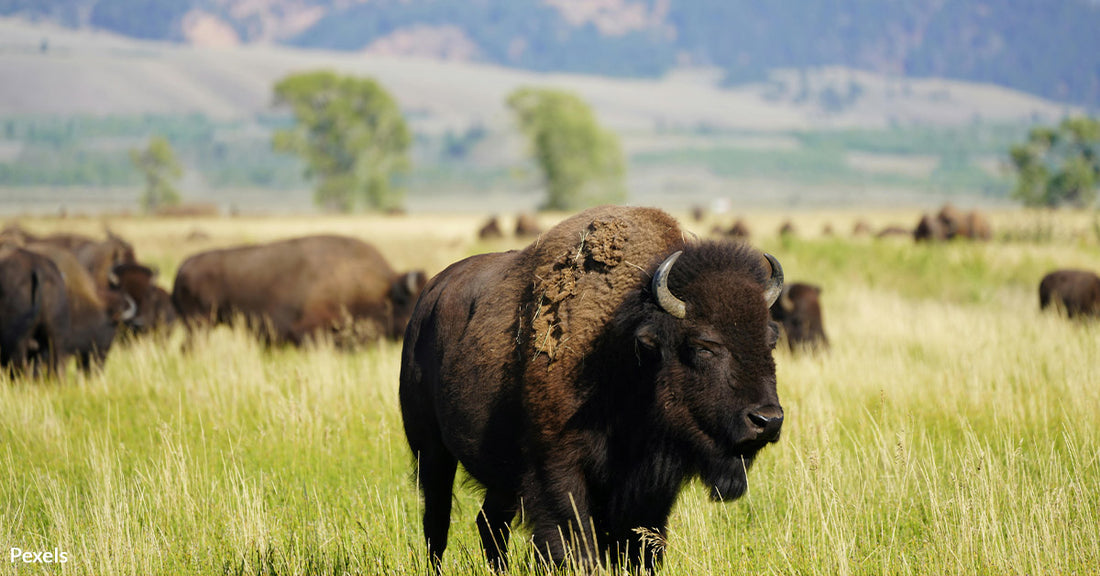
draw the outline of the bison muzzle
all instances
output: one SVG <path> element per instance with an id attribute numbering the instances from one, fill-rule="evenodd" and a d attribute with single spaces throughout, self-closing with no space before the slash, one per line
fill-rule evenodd
<path id="1" fill-rule="evenodd" d="M 522 251 L 477 255 L 453 264 L 430 281 L 415 308 L 405 335 L 400 378 L 400 398 L 406 435 L 418 463 L 418 478 L 424 501 L 423 527 L 431 561 L 439 571 L 449 529 L 453 482 L 458 462 L 485 488 L 485 500 L 476 520 L 486 558 L 495 568 L 504 568 L 510 523 L 521 506 L 540 557 L 559 565 L 572 560 L 585 567 L 608 562 L 653 570 L 661 560 L 661 549 L 644 543 L 664 536 L 670 511 L 685 481 L 700 477 L 717 500 L 738 499 L 747 489 L 747 472 L 759 450 L 779 438 L 784 416 L 777 394 L 773 351 L 779 332 L 767 309 L 780 295 L 784 276 L 778 261 L 743 244 L 724 242 L 688 243 L 674 218 L 653 208 L 600 207 L 567 219 Z"/>

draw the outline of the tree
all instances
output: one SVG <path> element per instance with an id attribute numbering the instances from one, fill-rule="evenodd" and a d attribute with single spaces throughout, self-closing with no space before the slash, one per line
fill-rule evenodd
<path id="1" fill-rule="evenodd" d="M 1065 118 L 1057 127 L 1037 127 L 1030 130 L 1027 142 L 1013 146 L 1010 150 L 1010 159 L 1017 176 L 1017 185 L 1012 195 L 1028 206 L 1048 206 L 1053 207 L 1065 204 L 1081 207 L 1093 205 L 1097 196 L 1097 186 L 1100 181 L 1100 120 L 1082 116 Z"/>
<path id="2" fill-rule="evenodd" d="M 317 204 L 331 210 L 350 212 L 360 204 L 369 209 L 384 210 L 402 208 L 403 192 L 394 185 L 394 177 L 409 168 L 408 152 L 412 139 L 403 116 L 395 101 L 387 91 L 372 79 L 340 76 L 332 72 L 318 71 L 291 75 L 278 82 L 274 87 L 275 105 L 291 107 L 296 123 L 293 128 L 277 130 L 272 139 L 275 150 L 298 154 L 306 161 L 306 177 L 316 177 L 319 183 L 314 197 Z"/>
<path id="3" fill-rule="evenodd" d="M 622 202 L 627 197 L 624 182 L 625 163 L 617 135 L 600 128 L 590 108 L 576 95 L 563 91 L 535 88 L 519 88 L 508 97 L 507 104 L 515 114 L 521 129 L 529 137 L 533 155 L 543 174 L 547 188 L 547 201 L 542 208 L 552 210 L 574 210 L 598 204 Z"/>
<path id="4" fill-rule="evenodd" d="M 161 207 L 175 205 L 180 202 L 180 195 L 174 183 L 182 177 L 182 168 L 170 143 L 162 136 L 153 136 L 144 150 L 130 149 L 131 164 L 142 174 L 145 181 L 145 188 L 141 198 L 141 204 L 144 211 L 152 212 Z"/>

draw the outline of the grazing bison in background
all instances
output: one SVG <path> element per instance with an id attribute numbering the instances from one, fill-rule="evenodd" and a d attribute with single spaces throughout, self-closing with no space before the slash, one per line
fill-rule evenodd
<path id="1" fill-rule="evenodd" d="M 341 339 L 360 341 L 381 337 L 400 338 L 425 278 L 423 271 L 396 274 L 375 247 L 356 239 L 337 236 L 312 236 L 264 244 L 208 251 L 191 256 L 179 267 L 171 297 L 180 318 L 190 330 L 202 323 L 231 323 L 238 314 L 268 342 L 301 344 L 310 336 L 326 330 Z"/>
<path id="2" fill-rule="evenodd" d="M 904 227 L 893 225 L 892 226 L 888 226 L 879 231 L 875 236 L 877 239 L 881 239 L 904 236 L 908 237 L 912 235 L 912 231 Z"/>
<path id="3" fill-rule="evenodd" d="M 91 275 L 69 251 L 54 244 L 42 243 L 28 244 L 27 249 L 50 259 L 61 273 L 69 307 L 70 327 L 64 338 L 66 353 L 76 356 L 79 365 L 86 371 L 103 364 L 114 340 L 118 326 L 133 319 L 138 309 L 133 299 L 117 287 L 106 289 L 97 288 Z"/>
<path id="4" fill-rule="evenodd" d="M 58 373 L 66 356 L 65 337 L 69 331 L 69 305 L 61 272 L 49 258 L 25 249 L 0 246 L 0 368 L 16 373 L 29 372 L 38 373 L 43 367 L 47 372 Z"/>
<path id="5" fill-rule="evenodd" d="M 400 400 L 407 439 L 419 465 L 418 477 L 424 500 L 423 527 L 430 556 L 438 571 L 447 544 L 454 479 L 458 463 L 487 490 L 477 524 L 486 557 L 493 567 L 504 568 L 510 523 L 522 504 L 538 553 L 561 565 L 569 548 L 589 567 L 605 556 L 652 570 L 660 561 L 662 549 L 645 545 L 638 528 L 664 536 L 668 516 L 685 481 L 701 476 L 715 499 L 736 499 L 747 489 L 746 473 L 759 450 L 778 440 L 784 416 L 777 395 L 773 350 L 779 333 L 767 310 L 781 293 L 783 273 L 778 261 L 739 242 L 686 243 L 684 232 L 670 215 L 652 208 L 601 207 L 584 211 L 560 223 L 524 250 L 476 255 L 451 265 L 427 285 L 407 328 L 401 359 Z"/>
<path id="6" fill-rule="evenodd" d="M 70 233 L 57 233 L 44 236 L 37 236 L 25 231 L 17 225 L 8 225 L 0 239 L 6 238 L 20 245 L 31 244 L 52 246 L 66 250 L 73 254 L 84 268 L 92 275 L 95 285 L 102 290 L 108 288 L 111 271 L 118 265 L 136 263 L 134 249 L 130 243 L 109 231 L 105 240 L 97 240 L 88 236 Z"/>
<path id="7" fill-rule="evenodd" d="M 937 218 L 944 230 L 945 239 L 964 238 L 975 240 L 990 240 L 992 236 L 992 228 L 985 215 L 976 210 L 964 213 L 956 208 L 950 203 L 946 203 L 937 214 Z"/>
<path id="8" fill-rule="evenodd" d="M 728 237 L 744 241 L 748 241 L 751 236 L 751 231 L 746 222 L 742 219 L 738 219 L 734 223 L 724 234 Z"/>
<path id="9" fill-rule="evenodd" d="M 1045 309 L 1052 304 L 1063 308 L 1071 319 L 1076 316 L 1100 316 L 1100 276 L 1093 272 L 1085 270 L 1064 269 L 1055 271 L 1048 274 L 1042 279 L 1039 288 L 1040 308 Z"/>
<path id="10" fill-rule="evenodd" d="M 805 349 L 815 351 L 828 348 L 829 344 L 824 330 L 820 300 L 822 289 L 816 285 L 804 283 L 793 283 L 785 285 L 779 299 L 770 307 L 771 318 L 782 326 L 789 348 L 794 352 Z"/>
<path id="11" fill-rule="evenodd" d="M 869 223 L 865 220 L 859 218 L 853 225 L 852 235 L 856 237 L 868 235 L 871 233 L 872 229 Z"/>
<path id="12" fill-rule="evenodd" d="M 515 232 L 516 236 L 521 238 L 530 237 L 535 237 L 541 234 L 543 230 L 534 215 L 527 213 L 522 213 L 517 216 Z"/>
<path id="13" fill-rule="evenodd" d="M 939 218 L 928 214 L 923 214 L 916 227 L 913 232 L 913 237 L 916 242 L 925 242 L 942 241 L 947 239 L 947 228 Z"/>
<path id="14" fill-rule="evenodd" d="M 482 240 L 487 240 L 503 238 L 503 233 L 499 224 L 498 218 L 496 216 L 492 216 L 478 231 L 478 238 Z"/>

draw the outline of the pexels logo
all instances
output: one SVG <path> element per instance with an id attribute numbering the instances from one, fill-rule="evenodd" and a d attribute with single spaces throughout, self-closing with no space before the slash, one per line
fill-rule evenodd
<path id="1" fill-rule="evenodd" d="M 44 564 L 61 563 L 65 563 L 69 561 L 68 553 L 55 548 L 51 551 L 23 551 L 22 549 L 13 547 L 10 551 L 10 563 L 15 563 L 20 560 L 25 564 L 46 563 Z"/>

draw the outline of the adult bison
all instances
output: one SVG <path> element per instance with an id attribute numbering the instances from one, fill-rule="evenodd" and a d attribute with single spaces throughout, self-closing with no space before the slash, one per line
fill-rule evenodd
<path id="1" fill-rule="evenodd" d="M 782 326 L 787 343 L 792 352 L 805 349 L 814 351 L 827 348 L 829 344 L 824 330 L 820 300 L 821 287 L 806 283 L 792 283 L 785 286 L 779 298 L 770 308 L 771 318 Z"/>
<path id="2" fill-rule="evenodd" d="M 239 315 L 255 330 L 271 342 L 300 344 L 320 331 L 331 331 L 337 336 L 351 335 L 349 339 L 360 340 L 383 336 L 400 338 L 425 278 L 423 271 L 396 274 L 375 247 L 353 238 L 334 236 L 312 236 L 264 244 L 208 251 L 191 256 L 179 267 L 171 297 L 180 318 L 190 329 L 205 322 L 228 323 Z"/>
<path id="3" fill-rule="evenodd" d="M 0 368 L 16 373 L 45 371 L 58 373 L 66 355 L 65 337 L 69 330 L 69 305 L 61 272 L 49 258 L 21 248 L 0 246 Z"/>
<path id="4" fill-rule="evenodd" d="M 540 235 L 543 231 L 535 216 L 529 213 L 519 213 L 516 219 L 515 235 L 520 238 L 536 237 Z"/>
<path id="5" fill-rule="evenodd" d="M 605 556 L 651 570 L 660 562 L 661 548 L 645 546 L 639 528 L 663 536 L 671 509 L 686 479 L 701 476 L 715 499 L 738 499 L 746 490 L 746 473 L 759 450 L 778 439 L 784 416 L 777 395 L 773 350 L 779 333 L 767 310 L 780 294 L 783 274 L 777 260 L 739 242 L 689 242 L 672 216 L 652 208 L 600 207 L 569 217 L 524 250 L 477 255 L 453 264 L 428 283 L 407 328 L 402 355 L 400 399 L 406 436 L 419 465 L 418 476 L 424 500 L 423 528 L 430 557 L 438 570 L 447 543 L 454 476 L 458 462 L 487 490 L 477 523 L 486 557 L 493 566 L 504 568 L 509 526 L 522 502 L 539 554 L 560 565 L 570 548 L 582 564 L 591 565 Z"/>
<path id="6" fill-rule="evenodd" d="M 1085 270 L 1065 269 L 1051 272 L 1042 279 L 1039 288 L 1040 308 L 1045 309 L 1051 305 L 1061 306 L 1070 318 L 1077 316 L 1100 316 L 1100 276 L 1093 272 Z"/>
<path id="7" fill-rule="evenodd" d="M 478 238 L 481 240 L 493 240 L 503 238 L 503 233 L 500 226 L 498 218 L 494 215 L 489 218 L 478 230 Z"/>
<path id="8" fill-rule="evenodd" d="M 929 214 L 923 214 L 916 227 L 913 232 L 913 237 L 916 242 L 933 242 L 946 240 L 948 231 L 946 226 L 939 218 Z"/>
<path id="9" fill-rule="evenodd" d="M 943 234 L 946 239 L 961 238 L 986 241 L 992 239 L 992 229 L 987 217 L 979 211 L 962 212 L 951 204 L 947 202 L 937 214 L 936 218 L 944 230 Z"/>
<path id="10" fill-rule="evenodd" d="M 92 276 L 69 251 L 54 244 L 35 243 L 26 245 L 28 250 L 50 259 L 60 271 L 69 307 L 70 326 L 64 337 L 66 354 L 74 355 L 82 369 L 90 370 L 103 364 L 113 343 L 119 325 L 131 321 L 137 312 L 136 301 L 117 286 L 105 289 L 97 287 Z"/>

